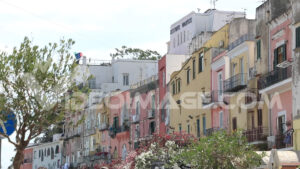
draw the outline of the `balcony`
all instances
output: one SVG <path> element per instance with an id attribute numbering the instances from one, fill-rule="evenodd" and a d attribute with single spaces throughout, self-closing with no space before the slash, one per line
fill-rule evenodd
<path id="1" fill-rule="evenodd" d="M 101 131 L 108 129 L 109 126 L 108 123 L 104 122 L 105 123 L 101 123 L 99 129 Z"/>
<path id="2" fill-rule="evenodd" d="M 152 110 L 148 110 L 148 119 L 152 119 L 155 118 L 155 109 L 150 109 Z"/>
<path id="3" fill-rule="evenodd" d="M 214 128 L 208 128 L 210 129 L 206 129 L 206 136 L 210 136 L 214 134 L 213 133 L 221 131 L 224 131 L 226 129 Z"/>
<path id="4" fill-rule="evenodd" d="M 202 101 L 203 106 L 212 104 L 213 103 L 221 102 L 222 101 L 223 91 L 219 90 L 213 90 L 213 91 L 206 93 L 203 94 Z"/>
<path id="5" fill-rule="evenodd" d="M 139 118 L 140 120 L 139 115 L 133 115 L 132 118 L 132 123 L 139 123 Z"/>
<path id="6" fill-rule="evenodd" d="M 258 81 L 258 88 L 261 90 L 271 86 L 275 84 L 283 81 L 291 77 L 292 75 L 292 66 L 290 66 L 286 68 L 278 68 L 262 76 Z"/>
<path id="7" fill-rule="evenodd" d="M 252 129 L 247 130 L 243 133 L 249 143 L 253 143 L 258 142 L 256 143 L 263 142 L 267 141 L 268 132 L 268 128 L 264 127 L 261 127 L 260 125 L 260 127 Z"/>
<path id="8" fill-rule="evenodd" d="M 246 41 L 251 41 L 255 40 L 255 35 L 251 34 L 245 34 L 241 36 L 235 41 L 230 44 L 229 45 L 228 49 L 229 51 L 233 50 L 233 49 L 241 44 Z"/>
<path id="9" fill-rule="evenodd" d="M 243 73 L 242 73 L 235 75 L 228 79 L 224 81 L 224 91 L 227 92 L 236 92 L 247 87 L 247 74 Z"/>
<path id="10" fill-rule="evenodd" d="M 286 134 L 282 134 L 280 133 L 276 135 L 275 138 L 275 145 L 276 149 L 281 149 L 293 147 L 293 134 L 291 134 L 289 140 L 288 137 Z"/>

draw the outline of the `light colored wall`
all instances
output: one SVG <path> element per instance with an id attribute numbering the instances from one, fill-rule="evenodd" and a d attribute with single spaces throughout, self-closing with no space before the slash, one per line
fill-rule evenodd
<path id="1" fill-rule="evenodd" d="M 36 146 L 33 148 L 33 152 L 36 152 L 36 158 L 33 159 L 33 169 L 37 169 L 40 167 L 46 168 L 49 169 L 60 169 L 60 168 L 62 164 L 62 151 L 63 141 L 55 141 L 57 142 L 46 143 Z M 43 152 L 44 152 L 45 148 L 47 153 L 49 147 L 50 151 L 50 155 L 46 157 L 44 153 L 44 157 L 43 161 L 41 161 L 41 156 L 39 159 L 39 150 L 43 150 Z M 54 157 L 55 158 L 51 159 L 51 148 L 53 148 L 54 152 Z M 57 144 L 59 147 L 59 153 L 57 154 L 56 155 L 55 151 Z M 59 165 L 56 164 L 59 163 Z"/>

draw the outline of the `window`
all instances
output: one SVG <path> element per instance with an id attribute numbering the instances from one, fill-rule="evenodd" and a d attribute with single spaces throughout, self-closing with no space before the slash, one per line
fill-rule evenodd
<path id="1" fill-rule="evenodd" d="M 182 130 L 182 127 L 180 123 L 179 125 L 179 130 L 180 134 Z"/>
<path id="2" fill-rule="evenodd" d="M 286 60 L 286 44 L 285 44 L 279 47 L 274 50 L 274 60 L 273 63 L 274 61 L 273 65 L 275 70 L 276 66 Z"/>
<path id="3" fill-rule="evenodd" d="M 152 95 L 152 103 L 151 101 L 152 105 L 152 111 L 155 111 L 155 95 Z"/>
<path id="4" fill-rule="evenodd" d="M 218 127 L 223 128 L 223 112 L 220 112 L 219 115 L 219 124 L 220 126 Z"/>
<path id="5" fill-rule="evenodd" d="M 174 96 L 176 93 L 176 87 L 174 81 L 172 84 L 172 92 Z"/>
<path id="6" fill-rule="evenodd" d="M 164 122 L 165 120 L 166 115 L 166 111 L 165 106 L 161 109 L 161 121 Z"/>
<path id="7" fill-rule="evenodd" d="M 179 78 L 177 81 L 177 93 L 180 93 L 181 88 L 180 83 L 181 83 Z"/>
<path id="8" fill-rule="evenodd" d="M 177 34 L 177 46 L 179 46 L 179 40 L 180 42 L 179 34 Z"/>
<path id="9" fill-rule="evenodd" d="M 299 48 L 300 46 L 300 27 L 296 28 L 296 48 Z"/>
<path id="10" fill-rule="evenodd" d="M 50 148 L 48 148 L 47 152 L 47 156 L 50 156 Z"/>
<path id="11" fill-rule="evenodd" d="M 177 47 L 176 46 L 176 38 L 174 38 L 173 43 L 173 48 Z"/>
<path id="12" fill-rule="evenodd" d="M 59 152 L 59 147 L 60 146 L 56 145 L 55 154 L 58 154 Z"/>
<path id="13" fill-rule="evenodd" d="M 200 137 L 200 119 L 197 119 L 197 137 Z"/>
<path id="14" fill-rule="evenodd" d="M 257 52 L 257 60 L 260 59 L 261 59 L 261 40 L 258 40 L 256 44 Z"/>
<path id="15" fill-rule="evenodd" d="M 186 40 L 186 32 L 184 30 L 184 43 Z"/>
<path id="16" fill-rule="evenodd" d="M 233 131 L 237 130 L 237 118 L 235 116 L 232 120 L 232 127 Z"/>
<path id="17" fill-rule="evenodd" d="M 139 125 L 136 125 L 135 134 L 135 138 L 139 138 L 140 136 L 140 130 Z"/>
<path id="18" fill-rule="evenodd" d="M 153 120 L 151 123 L 150 121 L 149 128 L 149 134 L 152 135 L 153 135 L 153 134 L 155 131 L 155 123 Z"/>
<path id="19" fill-rule="evenodd" d="M 140 113 L 140 102 L 138 100 L 136 103 L 136 115 L 139 115 Z"/>
<path id="20" fill-rule="evenodd" d="M 204 115 L 202 118 L 203 124 L 202 122 L 203 128 L 202 126 L 203 132 L 203 134 L 206 135 L 206 117 Z"/>
<path id="21" fill-rule="evenodd" d="M 193 79 L 195 79 L 195 73 L 196 75 L 195 68 L 195 61 L 194 59 L 192 65 L 193 63 L 192 68 L 192 72 L 193 70 L 192 74 L 193 72 Z"/>
<path id="22" fill-rule="evenodd" d="M 188 67 L 187 72 L 187 84 L 191 83 L 190 82 L 190 69 Z"/>
<path id="23" fill-rule="evenodd" d="M 218 82 L 217 80 L 218 88 L 218 92 L 219 102 L 221 99 L 221 97 L 223 93 L 223 80 L 222 71 L 218 72 L 218 80 L 217 78 Z"/>
<path id="24" fill-rule="evenodd" d="M 113 122 L 113 128 L 117 129 L 119 126 L 119 117 L 114 117 Z"/>
<path id="25" fill-rule="evenodd" d="M 123 86 L 128 86 L 129 84 L 129 74 L 123 74 Z"/>
<path id="26" fill-rule="evenodd" d="M 285 115 L 282 115 L 278 117 L 278 123 L 277 121 L 278 127 L 278 134 L 283 134 L 286 130 L 286 125 L 285 127 L 286 123 L 286 119 Z"/>
<path id="27" fill-rule="evenodd" d="M 166 84 L 165 77 L 165 71 L 163 71 L 162 77 L 163 75 L 162 80 L 162 84 L 164 88 Z"/>
<path id="28" fill-rule="evenodd" d="M 188 123 L 187 128 L 188 134 L 190 134 L 190 125 Z"/>
<path id="29" fill-rule="evenodd" d="M 258 109 L 257 115 L 258 119 L 258 127 L 261 127 L 263 122 L 262 109 Z"/>
<path id="30" fill-rule="evenodd" d="M 199 62 L 198 73 L 202 72 L 204 68 L 204 60 L 203 53 L 202 51 L 199 55 Z"/>
<path id="31" fill-rule="evenodd" d="M 112 83 L 114 83 L 114 76 L 112 76 Z"/>

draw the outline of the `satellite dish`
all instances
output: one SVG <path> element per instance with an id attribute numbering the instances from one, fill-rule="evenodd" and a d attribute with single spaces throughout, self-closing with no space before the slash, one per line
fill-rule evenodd
<path id="1" fill-rule="evenodd" d="M 5 134 L 9 136 L 15 131 L 16 122 L 17 122 L 15 114 L 13 112 L 7 113 L 3 111 L 1 111 L 0 126 L 0 133 L 1 133 Z"/>

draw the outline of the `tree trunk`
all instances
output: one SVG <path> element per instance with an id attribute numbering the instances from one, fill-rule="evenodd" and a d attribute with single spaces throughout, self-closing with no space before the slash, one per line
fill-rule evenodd
<path id="1" fill-rule="evenodd" d="M 14 169 L 20 169 L 20 167 L 24 159 L 24 155 L 23 151 L 24 153 L 24 148 L 16 148 L 16 152 L 17 151 L 13 161 L 13 165 Z"/>

